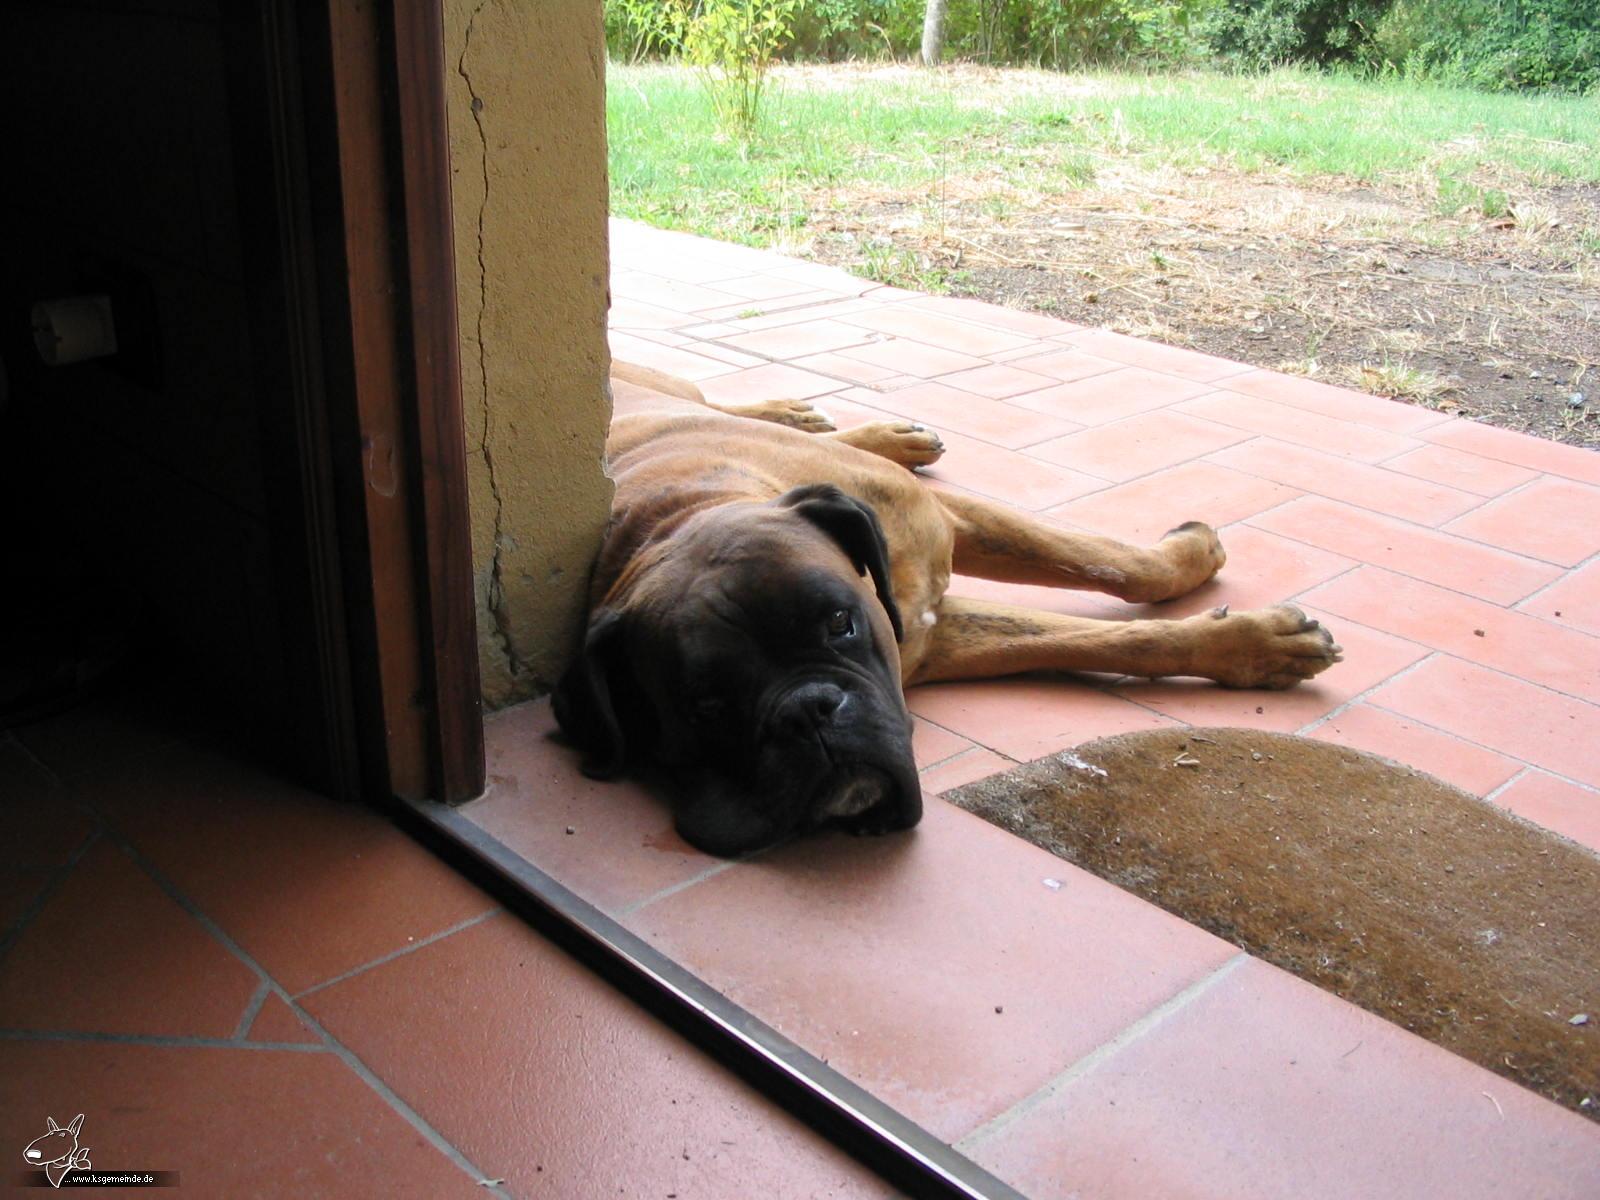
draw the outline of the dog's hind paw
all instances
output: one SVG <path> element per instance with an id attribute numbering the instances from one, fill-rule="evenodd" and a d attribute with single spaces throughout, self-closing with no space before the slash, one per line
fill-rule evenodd
<path id="1" fill-rule="evenodd" d="M 1342 650 L 1325 627 L 1293 605 L 1280 605 L 1265 609 L 1221 615 L 1211 612 L 1189 620 L 1197 623 L 1196 632 L 1202 640 L 1201 668 L 1196 673 L 1227 686 L 1282 690 L 1308 680 L 1342 660 Z"/>
<path id="2" fill-rule="evenodd" d="M 921 425 L 906 421 L 875 421 L 833 435 L 840 441 L 912 469 L 937 462 L 945 452 L 945 446 L 937 433 Z"/>
<path id="3" fill-rule="evenodd" d="M 720 404 L 713 407 L 729 415 L 781 424 L 808 433 L 822 433 L 834 431 L 836 427 L 831 417 L 804 400 L 768 400 L 742 404 Z"/>

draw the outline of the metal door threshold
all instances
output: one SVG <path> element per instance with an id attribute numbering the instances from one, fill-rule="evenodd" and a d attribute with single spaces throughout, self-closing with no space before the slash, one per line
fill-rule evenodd
<path id="1" fill-rule="evenodd" d="M 1026 1200 L 1020 1193 L 787 1038 L 581 898 L 449 806 L 436 801 L 396 801 L 400 824 L 533 926 L 697 1046 L 896 1187 L 918 1200 Z"/>

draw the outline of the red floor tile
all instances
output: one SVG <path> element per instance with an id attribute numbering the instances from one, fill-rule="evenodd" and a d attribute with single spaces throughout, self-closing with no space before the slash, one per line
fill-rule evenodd
<path id="1" fill-rule="evenodd" d="M 1322 620 L 1344 650 L 1344 661 L 1333 665 L 1315 679 L 1282 691 L 1226 688 L 1199 680 L 1132 681 L 1113 690 L 1119 695 L 1177 721 L 1194 725 L 1232 726 L 1294 732 L 1319 719 L 1427 655 L 1427 649 L 1302 605 L 1307 613 Z"/>
<path id="2" fill-rule="evenodd" d="M 556 725 L 547 699 L 501 711 L 490 718 L 485 730 L 490 790 L 462 810 L 469 818 L 601 909 L 614 912 L 703 872 L 717 863 L 678 839 L 667 804 L 633 781 L 601 782 L 580 775 L 578 753 L 549 737 Z"/>
<path id="3" fill-rule="evenodd" d="M 953 789 L 1011 769 L 1016 763 L 984 747 L 975 747 L 921 772 L 920 780 L 925 796 L 936 796 Z"/>
<path id="4" fill-rule="evenodd" d="M 693 382 L 701 383 L 715 376 L 729 374 L 739 367 L 707 356 L 689 348 L 663 345 L 643 338 L 631 337 L 625 333 L 613 332 L 610 338 L 611 353 L 616 360 L 654 369 Z M 743 366 L 756 365 L 760 360 L 750 357 Z"/>
<path id="5" fill-rule="evenodd" d="M 1029 512 L 1035 512 L 1104 487 L 1104 480 L 1033 460 L 986 442 L 940 430 L 947 450 L 938 463 L 921 471 L 924 477 L 932 482 L 951 484 Z"/>
<path id="6" fill-rule="evenodd" d="M 888 1196 L 888 1188 L 513 918 L 500 916 L 320 992 L 307 1000 L 313 1015 L 471 1160 L 515 1195 L 541 1196 L 826 1197 Z M 797 946 L 790 961 L 812 961 Z"/>
<path id="7" fill-rule="evenodd" d="M 1062 1068 L 1232 955 L 1235 949 L 969 814 L 933 800 L 921 827 L 909 834 L 885 839 L 821 838 L 785 847 L 648 906 L 629 919 L 640 933 L 735 1000 L 942 1138 L 956 1137 L 1026 1096 Z M 773 954 L 779 940 L 795 952 Z"/>
<path id="8" fill-rule="evenodd" d="M 1008 364 L 1030 372 L 1047 376 L 1061 383 L 1068 383 L 1122 369 L 1123 363 L 1053 344 L 1043 352 L 1030 354 L 1020 359 L 1008 359 Z"/>
<path id="9" fill-rule="evenodd" d="M 1248 438 L 1249 434 L 1168 410 L 1157 410 L 1037 444 L 1028 449 L 1029 456 L 1120 483 L 1189 460 Z"/>
<path id="10" fill-rule="evenodd" d="M 1253 525 L 1444 587 L 1466 593 L 1504 605 L 1518 601 L 1559 576 L 1558 568 L 1464 539 L 1320 497 L 1308 496 L 1250 519 Z"/>
<path id="11" fill-rule="evenodd" d="M 1450 532 L 1571 568 L 1600 552 L 1600 489 L 1559 479 L 1540 479 L 1511 494 L 1489 502 L 1445 526 Z"/>
<path id="12" fill-rule="evenodd" d="M 487 1192 L 425 1139 L 333 1054 L 256 1049 L 163 1047 L 85 1043 L 0 1042 L 0 1129 L 15 1150 L 19 1170 L 21 1147 L 44 1130 L 46 1115 L 63 1122 L 84 1114 L 80 1143 L 90 1149 L 95 1169 L 176 1171 L 180 1177 L 175 1195 L 301 1200 L 307 1197 L 363 1194 L 422 1200 L 475 1200 Z"/>
<path id="13" fill-rule="evenodd" d="M 1222 390 L 1182 402 L 1178 411 L 1359 461 L 1377 462 L 1415 447 L 1418 443 L 1405 436 L 1231 391 Z M 1225 380 L 1218 386 L 1225 388 L 1229 381 Z"/>
<path id="14" fill-rule="evenodd" d="M 1065 676 L 1055 680 L 1030 677 L 931 684 L 911 689 L 907 695 L 908 706 L 916 714 L 1017 761 L 1031 761 L 1105 735 L 1163 727 L 1171 722 L 1095 686 Z"/>
<path id="15" fill-rule="evenodd" d="M 852 323 L 932 346 L 937 346 L 974 356 L 982 356 L 1028 345 L 1032 338 L 942 315 L 909 304 L 892 306 L 853 315 L 848 319 Z"/>
<path id="16" fill-rule="evenodd" d="M 1417 479 L 1404 474 L 1269 438 L 1261 438 L 1209 455 L 1209 460 L 1237 470 L 1257 475 L 1309 492 L 1425 525 L 1437 526 L 1482 503 L 1481 496 Z"/>
<path id="17" fill-rule="evenodd" d="M 1069 1197 L 1182 1197 L 1186 1200 L 1417 1198 L 1579 1200 L 1593 1195 L 1600 1176 L 1600 1132 L 1583 1119 L 1284 973 L 1252 959 L 1138 1039 L 1091 1064 L 969 1153 L 1034 1200 L 1065 1200 Z"/>
<path id="18" fill-rule="evenodd" d="M 888 337 L 863 345 L 850 347 L 840 352 L 843 356 L 871 365 L 925 379 L 944 374 L 984 366 L 985 360 L 980 357 L 946 347 L 932 345 L 902 337 Z"/>
<path id="19" fill-rule="evenodd" d="M 943 433 L 958 433 L 1007 449 L 1018 449 L 1068 433 L 1080 427 L 1053 417 L 980 397 L 936 382 L 922 383 L 888 392 L 855 389 L 845 393 L 849 399 L 878 408 L 888 414 L 923 423 Z"/>
<path id="20" fill-rule="evenodd" d="M 0 938 L 6 937 L 12 923 L 20 918 L 30 909 L 45 887 L 55 877 L 56 867 L 0 866 Z"/>
<path id="21" fill-rule="evenodd" d="M 156 867 L 291 992 L 297 992 L 489 910 L 492 901 L 391 824 L 364 807 L 327 800 L 226 756 L 183 750 L 139 760 L 139 770 L 120 769 L 85 787 L 90 797 Z"/>
<path id="22" fill-rule="evenodd" d="M 1593 749 L 1600 744 L 1600 709 L 1483 667 L 1440 656 L 1384 686 L 1367 699 L 1370 703 L 1584 783 L 1600 788 L 1600 758 Z"/>
<path id="23" fill-rule="evenodd" d="M 1306 594 L 1305 602 L 1335 614 L 1357 620 L 1420 643 L 1590 701 L 1600 702 L 1600 642 L 1589 635 L 1375 567 L 1360 568 Z"/>
<path id="24" fill-rule="evenodd" d="M 851 384 L 869 386 L 883 381 L 900 377 L 895 369 L 871 364 L 836 353 L 811 354 L 792 360 L 792 364 L 807 371 L 843 380 Z"/>
<path id="25" fill-rule="evenodd" d="M 1496 796 L 1495 802 L 1535 823 L 1600 852 L 1600 791 L 1585 789 L 1538 771 L 1531 771 Z"/>
<path id="26" fill-rule="evenodd" d="M 1592 634 L 1600 635 L 1600 559 L 1565 576 L 1549 587 L 1537 593 L 1518 605 L 1518 609 Z"/>
<path id="27" fill-rule="evenodd" d="M 1172 528 L 1188 520 L 1202 520 L 1217 528 L 1257 515 L 1294 499 L 1299 493 L 1291 488 L 1202 461 L 1179 465 L 1156 475 L 1117 486 L 1049 509 L 1049 515 L 1076 527 L 1143 545 L 1152 544 Z"/>
<path id="28" fill-rule="evenodd" d="M 0 740 L 0 822 L 6 833 L 0 844 L 0 866 L 52 867 L 65 862 L 96 826 L 81 808 L 72 793 L 37 763 L 31 754 L 15 741 Z"/>
<path id="29" fill-rule="evenodd" d="M 684 283 L 639 271 L 625 271 L 611 275 L 611 288 L 613 296 L 637 303 L 647 304 L 684 313 L 689 313 L 732 304 L 742 299 L 731 293 L 696 284 Z"/>
<path id="30" fill-rule="evenodd" d="M 1486 795 L 1524 769 L 1521 763 L 1465 741 L 1412 722 L 1388 712 L 1357 703 L 1309 732 L 1310 737 L 1377 754 L 1436 776 L 1477 795 Z"/>
<path id="31" fill-rule="evenodd" d="M 1422 436 L 1429 442 L 1534 470 L 1558 475 L 1593 485 L 1600 485 L 1600 453 L 1554 442 L 1465 420 L 1459 419 L 1426 431 Z"/>
<path id="32" fill-rule="evenodd" d="M 1384 462 L 1386 468 L 1486 497 L 1498 496 L 1537 477 L 1537 472 L 1508 463 L 1440 446 L 1426 445 Z"/>
<path id="33" fill-rule="evenodd" d="M 959 297 L 925 296 L 906 301 L 906 308 L 929 312 L 1028 337 L 1040 339 L 1073 334 L 1081 327 L 1060 319 L 1001 307 L 983 302 Z"/>
<path id="34" fill-rule="evenodd" d="M 784 364 L 767 364 L 700 381 L 701 390 L 710 400 L 729 403 L 777 399 L 808 399 L 837 390 L 842 386 L 838 381 Z"/>
<path id="35" fill-rule="evenodd" d="M 870 331 L 835 320 L 823 319 L 797 323 L 764 330 L 737 334 L 721 339 L 725 344 L 741 350 L 775 359 L 790 359 L 832 352 L 867 343 L 871 337 Z"/>
<path id="36" fill-rule="evenodd" d="M 1250 369 L 1246 365 L 1188 349 L 1132 337 L 1107 330 L 1086 330 L 1067 334 L 1063 340 L 1090 353 L 1123 363 L 1203 382 L 1210 382 L 1239 375 Z"/>
<path id="37" fill-rule="evenodd" d="M 913 755 L 920 771 L 943 762 L 974 747 L 969 740 L 928 721 L 913 717 Z"/>
<path id="38" fill-rule="evenodd" d="M 781 300 L 814 290 L 797 281 L 784 279 L 768 274 L 745 274 L 719 281 L 714 285 L 717 290 L 727 292 L 739 297 L 767 302 Z"/>
<path id="39" fill-rule="evenodd" d="M 612 331 L 669 330 L 678 329 L 694 319 L 672 309 L 630 301 L 623 297 L 616 297 L 609 308 L 609 326 Z"/>
<path id="40" fill-rule="evenodd" d="M 1250 370 L 1227 378 L 1226 389 L 1342 420 L 1402 434 L 1410 434 L 1449 420 L 1446 415 L 1430 409 L 1383 398 L 1301 377 L 1264 370 Z"/>
<path id="41" fill-rule="evenodd" d="M 1058 381 L 1049 376 L 1039 374 L 1006 364 L 996 364 L 957 372 L 941 377 L 940 382 L 967 392 L 995 399 L 1003 399 L 1023 393 L 1054 386 Z"/>
<path id="42" fill-rule="evenodd" d="M 290 1007 L 275 995 L 270 993 L 245 1035 L 248 1041 L 282 1044 L 302 1044 L 321 1045 L 323 1040 L 298 1017 Z"/>
<path id="43" fill-rule="evenodd" d="M 1122 367 L 1108 372 L 1099 372 L 1045 389 L 1020 394 L 1011 398 L 1015 404 L 1069 420 L 1081 425 L 1100 425 L 1171 405 L 1208 392 L 1209 385 L 1136 367 Z M 1026 370 L 1050 373 L 1030 360 L 1022 360 L 1021 366 Z"/>
<path id="44" fill-rule="evenodd" d="M 92 847 L 22 931 L 0 965 L 0 1028 L 177 1036 L 232 1037 L 258 978 L 107 840 L 103 840 Z"/>

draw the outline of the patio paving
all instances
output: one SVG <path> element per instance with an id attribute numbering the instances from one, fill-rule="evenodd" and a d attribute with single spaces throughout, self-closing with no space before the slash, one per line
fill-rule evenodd
<path id="1" fill-rule="evenodd" d="M 952 451 L 929 475 L 1085 530 L 1147 538 L 1190 516 L 1218 524 L 1232 556 L 1221 578 L 1161 614 L 1293 599 L 1334 626 L 1348 660 L 1293 693 L 1231 692 L 1207 686 L 1023 679 L 940 685 L 912 692 L 928 817 L 915 833 L 883 839 L 816 838 L 738 864 L 705 858 L 676 837 L 664 806 L 637 786 L 584 780 L 542 700 L 494 714 L 487 725 L 490 791 L 464 810 L 483 827 L 790 1037 L 1033 1197 L 1591 1197 L 1600 1193 L 1600 1127 L 1294 978 L 936 798 L 943 790 L 1106 733 L 1201 720 L 1300 731 L 1416 764 L 1594 848 L 1600 836 L 1600 456 L 1049 318 L 880 287 L 825 267 L 616 222 L 614 352 L 695 379 L 715 396 L 813 396 L 845 425 L 894 413 L 938 423 Z M 211 747 L 204 733 L 135 696 L 0 738 L 0 1149 L 82 1113 L 96 1168 L 177 1170 L 192 1195 L 852 1197 L 890 1194 L 854 1163 L 563 955 L 373 813 L 318 798 Z M 961 580 L 962 590 L 1100 616 L 1145 612 L 1086 595 Z"/>

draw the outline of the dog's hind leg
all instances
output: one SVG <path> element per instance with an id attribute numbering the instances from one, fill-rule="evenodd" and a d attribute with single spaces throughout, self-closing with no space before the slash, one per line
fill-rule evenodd
<path id="1" fill-rule="evenodd" d="M 1213 529 L 1199 522 L 1188 522 L 1167 533 L 1154 547 L 1142 548 L 1097 535 L 1076 533 L 1016 513 L 999 505 L 951 492 L 939 492 L 936 497 L 952 523 L 955 573 L 1011 582 L 1104 592 L 1130 602 L 1157 602 L 1186 594 L 1214 576 L 1227 558 Z"/>
<path id="2" fill-rule="evenodd" d="M 691 382 L 655 369 L 614 359 L 610 370 L 613 378 L 683 400 L 690 401 L 729 415 L 772 422 L 812 433 L 828 432 L 836 429 L 832 419 L 805 400 L 778 399 L 739 404 L 715 402 L 707 398 L 699 387 Z"/>
<path id="3" fill-rule="evenodd" d="M 1145 677 L 1194 676 L 1236 687 L 1287 688 L 1312 677 L 1339 660 L 1340 650 L 1326 630 L 1295 607 L 1285 606 L 1231 614 L 1222 609 L 1180 620 L 1103 621 L 946 596 L 939 605 L 928 646 L 905 680 L 907 685 L 944 680 L 990 677 L 1036 671 L 1081 671 Z"/>

